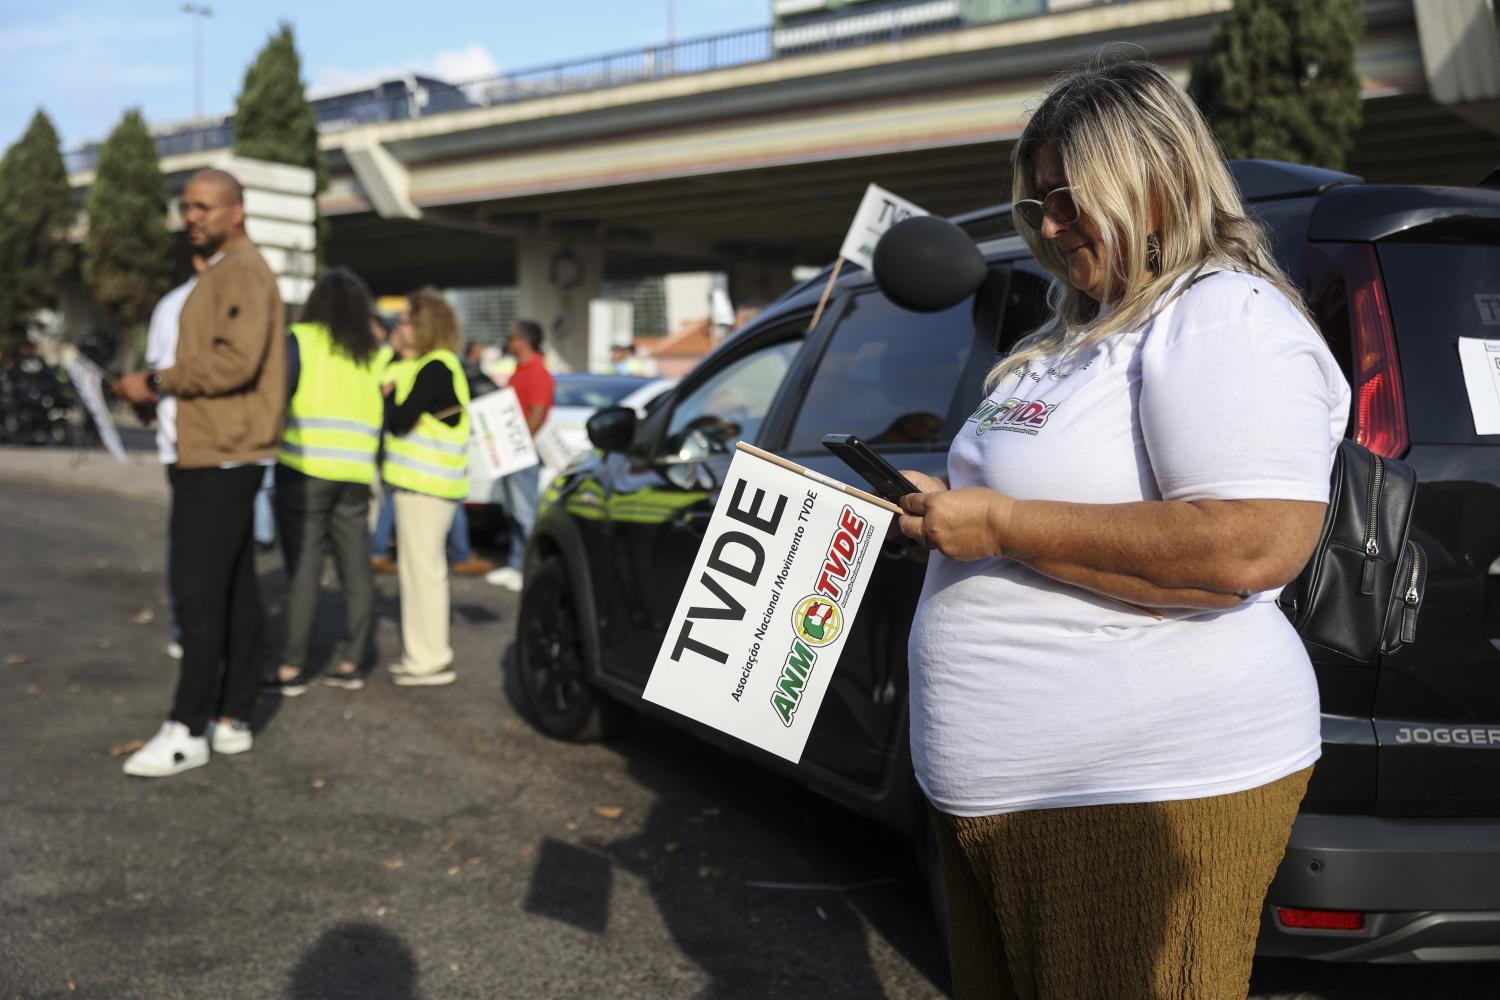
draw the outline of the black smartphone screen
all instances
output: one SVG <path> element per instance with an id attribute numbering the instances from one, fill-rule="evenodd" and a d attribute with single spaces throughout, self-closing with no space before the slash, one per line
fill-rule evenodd
<path id="1" fill-rule="evenodd" d="M 848 434 L 829 434 L 822 438 L 823 445 L 870 484 L 876 494 L 894 502 L 905 495 L 921 491 L 908 480 L 891 464 L 872 450 L 856 436 Z"/>

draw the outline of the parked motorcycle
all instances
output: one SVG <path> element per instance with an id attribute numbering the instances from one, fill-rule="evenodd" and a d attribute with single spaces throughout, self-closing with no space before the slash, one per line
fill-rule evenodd
<path id="1" fill-rule="evenodd" d="M 34 357 L 24 357 L 13 366 L 0 371 L 0 440 L 14 444 L 66 446 L 73 441 L 74 430 L 72 418 L 74 394 L 57 369 Z"/>

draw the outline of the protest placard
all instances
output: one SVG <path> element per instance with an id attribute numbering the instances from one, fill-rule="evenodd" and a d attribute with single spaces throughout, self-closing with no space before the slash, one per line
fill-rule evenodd
<path id="1" fill-rule="evenodd" d="M 121 463 L 127 463 L 127 457 L 117 430 L 111 419 L 103 392 L 102 385 L 104 374 L 94 363 L 83 357 L 74 357 L 66 366 L 70 382 L 78 394 L 98 431 L 100 439 L 106 449 Z"/>
<path id="2" fill-rule="evenodd" d="M 771 457 L 763 458 L 741 445 L 726 475 L 718 501 L 646 687 L 644 698 L 792 761 L 798 761 L 858 611 L 892 515 L 887 505 Z"/>
<path id="3" fill-rule="evenodd" d="M 468 405 L 472 437 L 482 468 L 471 468 L 471 473 L 481 472 L 485 480 L 494 480 L 537 464 L 538 454 L 514 389 L 505 388 L 477 397 Z"/>
<path id="4" fill-rule="evenodd" d="M 927 212 L 918 206 L 873 184 L 868 186 L 841 247 L 839 256 L 867 270 L 872 270 L 874 249 L 881 235 L 897 223 L 914 216 L 927 216 Z"/>
<path id="5" fill-rule="evenodd" d="M 810 331 L 815 328 L 825 309 L 830 295 L 845 262 L 851 262 L 867 270 L 872 270 L 874 250 L 881 236 L 895 224 L 913 216 L 925 216 L 929 214 L 926 210 L 871 183 L 867 188 L 845 237 L 838 257 L 807 329 Z"/>

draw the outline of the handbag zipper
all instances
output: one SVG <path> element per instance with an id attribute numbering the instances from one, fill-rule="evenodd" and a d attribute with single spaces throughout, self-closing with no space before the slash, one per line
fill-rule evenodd
<path id="1" fill-rule="evenodd" d="M 1368 518 L 1365 541 L 1365 558 L 1362 573 L 1361 592 L 1364 596 L 1373 594 L 1375 589 L 1375 578 L 1379 553 L 1378 538 L 1378 516 L 1383 477 L 1383 463 L 1379 455 L 1372 455 L 1373 463 L 1370 474 Z"/>
<path id="2" fill-rule="evenodd" d="M 1402 611 L 1400 639 L 1403 644 L 1414 642 L 1418 610 L 1421 597 L 1417 587 L 1420 578 L 1422 551 L 1420 546 L 1412 545 L 1412 569 L 1407 590 L 1405 594 L 1405 606 Z"/>
<path id="3" fill-rule="evenodd" d="M 1420 578 L 1421 560 L 1422 550 L 1418 547 L 1414 547 L 1413 552 L 1412 570 L 1407 591 L 1405 595 L 1405 600 L 1408 605 L 1416 605 L 1420 600 L 1420 595 L 1417 589 L 1417 584 Z"/>

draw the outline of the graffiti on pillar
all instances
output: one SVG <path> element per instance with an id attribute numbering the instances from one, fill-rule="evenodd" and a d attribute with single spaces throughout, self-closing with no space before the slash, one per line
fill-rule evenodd
<path id="1" fill-rule="evenodd" d="M 554 344 L 566 343 L 570 332 L 571 317 L 575 311 L 574 292 L 584 283 L 584 263 L 571 248 L 564 248 L 553 255 L 549 263 L 549 282 L 556 291 L 558 306 L 557 312 L 550 325 L 549 333 Z"/>

